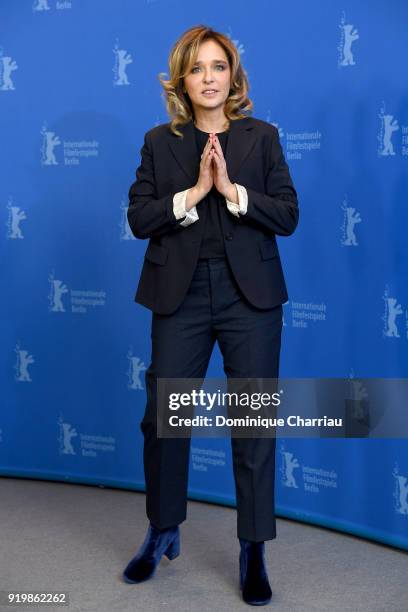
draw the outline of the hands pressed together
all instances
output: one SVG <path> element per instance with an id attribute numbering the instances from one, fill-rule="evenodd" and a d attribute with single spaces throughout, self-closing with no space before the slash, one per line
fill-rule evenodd
<path id="1" fill-rule="evenodd" d="M 215 133 L 210 133 L 208 140 L 204 148 L 200 164 L 200 172 L 196 187 L 200 194 L 206 195 L 214 185 L 219 193 L 231 201 L 238 202 L 238 194 L 235 186 L 229 179 L 227 170 L 226 161 L 219 141 Z"/>

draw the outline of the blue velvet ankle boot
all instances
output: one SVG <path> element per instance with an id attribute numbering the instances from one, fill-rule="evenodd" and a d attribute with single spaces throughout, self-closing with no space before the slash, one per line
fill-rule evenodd
<path id="1" fill-rule="evenodd" d="M 269 582 L 265 566 L 264 553 L 264 542 L 253 542 L 239 538 L 241 548 L 239 560 L 240 564 L 240 588 L 242 591 L 242 596 L 245 602 L 252 605 L 265 605 L 272 599 L 272 591 Z"/>
<path id="2" fill-rule="evenodd" d="M 178 525 L 165 529 L 161 530 L 157 528 L 150 523 L 144 542 L 135 557 L 132 558 L 123 572 L 123 578 L 125 582 L 132 583 L 138 583 L 150 579 L 154 574 L 163 554 L 164 554 L 171 560 L 177 557 L 180 551 L 179 526 Z"/>

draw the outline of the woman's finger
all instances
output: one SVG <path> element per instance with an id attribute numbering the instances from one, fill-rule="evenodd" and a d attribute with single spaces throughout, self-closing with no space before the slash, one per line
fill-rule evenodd
<path id="1" fill-rule="evenodd" d="M 206 152 L 210 149 L 210 145 L 212 145 L 212 144 L 210 140 L 211 139 L 208 139 L 206 144 L 203 150 L 202 156 L 200 157 L 203 157 Z"/>
<path id="2" fill-rule="evenodd" d="M 205 164 L 208 165 L 210 164 L 213 156 L 213 152 L 211 149 L 207 154 L 207 156 L 205 160 Z"/>
<path id="3" fill-rule="evenodd" d="M 207 157 L 212 149 L 212 143 L 209 137 L 200 158 L 202 160 L 204 157 L 206 162 L 207 161 Z M 211 157 L 210 158 L 211 160 Z"/>
<path id="4" fill-rule="evenodd" d="M 216 150 L 216 151 L 220 157 L 223 157 L 223 154 L 222 149 L 220 143 L 218 139 L 217 139 L 215 140 L 214 141 L 214 146 Z"/>

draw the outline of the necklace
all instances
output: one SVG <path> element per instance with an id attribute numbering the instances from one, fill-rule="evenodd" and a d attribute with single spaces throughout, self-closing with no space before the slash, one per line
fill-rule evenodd
<path id="1" fill-rule="evenodd" d="M 205 132 L 205 133 L 209 134 L 210 132 L 205 131 L 207 130 L 202 130 L 196 123 L 195 121 L 193 122 L 195 127 L 201 131 Z M 220 131 L 215 131 L 216 134 L 223 133 L 229 129 L 227 128 L 226 130 Z"/>

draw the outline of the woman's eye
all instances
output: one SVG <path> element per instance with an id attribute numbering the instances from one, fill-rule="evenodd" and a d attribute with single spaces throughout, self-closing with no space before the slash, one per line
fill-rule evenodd
<path id="1" fill-rule="evenodd" d="M 223 71 L 225 68 L 226 67 L 222 64 L 220 64 L 216 65 L 217 68 L 221 68 Z M 201 67 L 195 66 L 192 70 L 193 73 Z"/>

